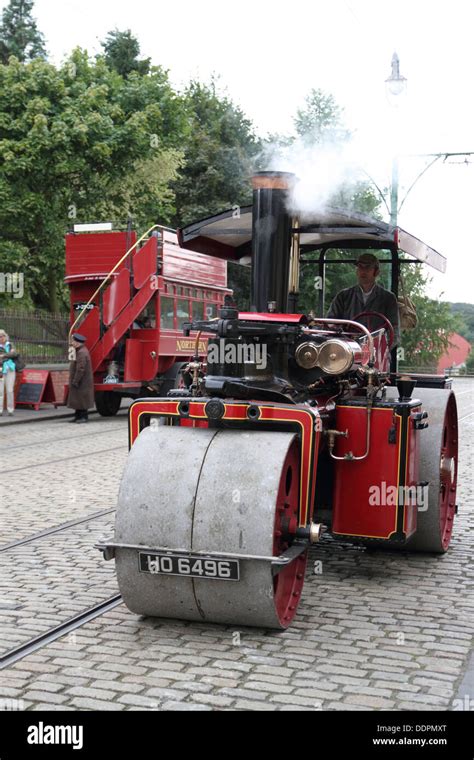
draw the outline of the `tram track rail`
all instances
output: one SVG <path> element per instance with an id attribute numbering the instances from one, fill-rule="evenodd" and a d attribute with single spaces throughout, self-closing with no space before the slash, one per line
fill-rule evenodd
<path id="1" fill-rule="evenodd" d="M 119 446 L 110 447 L 106 449 L 90 451 L 72 456 L 32 464 L 12 469 L 2 470 L 2 475 L 10 474 L 35 468 L 48 466 L 78 459 L 107 453 L 127 448 L 127 444 L 123 444 Z"/>
<path id="2" fill-rule="evenodd" d="M 7 651 L 4 655 L 0 656 L 0 670 L 4 669 L 13 665 L 20 660 L 30 655 L 48 645 L 58 639 L 76 630 L 85 624 L 105 614 L 121 604 L 122 604 L 122 596 L 117 594 L 101 602 L 66 620 L 62 623 L 27 641 Z"/>
<path id="3" fill-rule="evenodd" d="M 78 441 L 101 435 L 116 433 L 118 427 L 117 425 L 112 428 L 105 430 L 84 433 L 83 435 L 69 436 L 58 438 L 37 441 L 29 443 L 19 444 L 14 444 L 10 446 L 0 446 L 0 454 L 7 454 L 11 451 L 19 449 L 23 449 L 38 446 L 42 447 L 46 445 L 59 443 L 63 442 Z"/>
<path id="4" fill-rule="evenodd" d="M 82 524 L 95 520 L 110 514 L 115 513 L 115 508 L 112 508 L 94 513 L 90 516 L 86 516 L 49 528 L 39 532 L 11 542 L 1 545 L 0 546 L 0 553 L 28 544 L 46 537 L 60 533 Z"/>

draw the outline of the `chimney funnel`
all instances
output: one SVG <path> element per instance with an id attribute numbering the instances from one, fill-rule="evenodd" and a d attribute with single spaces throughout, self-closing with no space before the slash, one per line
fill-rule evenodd
<path id="1" fill-rule="evenodd" d="M 292 238 L 292 219 L 287 209 L 287 196 L 295 182 L 295 175 L 285 172 L 274 172 L 267 171 L 258 173 L 252 178 L 253 192 L 252 272 L 251 310 L 263 313 L 271 312 L 286 313 L 288 309 L 289 275 Z"/>

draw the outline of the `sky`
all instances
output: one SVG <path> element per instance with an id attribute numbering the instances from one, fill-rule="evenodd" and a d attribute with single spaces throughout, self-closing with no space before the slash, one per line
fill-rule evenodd
<path id="1" fill-rule="evenodd" d="M 244 110 L 260 135 L 292 132 L 294 116 L 312 87 L 331 93 L 344 111 L 344 121 L 354 136 L 350 157 L 383 188 L 390 186 L 392 156 L 399 155 L 400 201 L 429 160 L 419 154 L 474 151 L 473 40 L 474 5 L 467 0 L 341 0 L 244 0 L 223 2 L 216 0 L 167 0 L 35 0 L 35 16 L 46 39 L 51 61 L 60 63 L 75 45 L 85 48 L 92 54 L 101 52 L 100 43 L 112 29 L 131 29 L 141 43 L 141 54 L 169 70 L 171 81 L 180 89 L 193 77 L 207 82 L 212 74 L 218 74 L 221 88 Z M 474 156 L 439 160 L 413 185 L 399 213 L 399 225 L 445 255 L 448 261 L 447 275 L 434 274 L 429 293 L 439 299 L 474 303 L 474 243 L 468 220 L 473 219 L 474 185 Z M 384 89 L 394 51 L 398 52 L 401 73 L 407 80 L 407 93 L 389 103 Z M 0 0 L 0 9 L 8 4 Z"/>

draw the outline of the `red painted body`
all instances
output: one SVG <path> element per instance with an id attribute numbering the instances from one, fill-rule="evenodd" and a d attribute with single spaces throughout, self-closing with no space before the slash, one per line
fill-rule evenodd
<path id="1" fill-rule="evenodd" d="M 403 510 L 402 530 L 407 539 L 416 529 L 417 506 L 413 498 L 418 481 L 419 453 L 419 432 L 415 428 L 413 415 L 420 407 L 412 409 L 405 432 L 402 427 L 402 417 L 398 414 L 394 403 L 393 408 L 375 407 L 371 413 L 369 455 L 361 461 L 344 460 L 335 463 L 335 480 L 333 506 L 333 533 L 338 534 L 388 540 L 394 537 L 400 527 L 399 516 Z M 347 438 L 339 437 L 334 451 L 338 457 L 352 452 L 355 457 L 364 455 L 366 447 L 367 410 L 361 406 L 337 405 L 336 410 L 336 429 L 349 432 Z"/>
<path id="2" fill-rule="evenodd" d="M 152 381 L 169 370 L 176 361 L 185 361 L 194 354 L 195 335 L 183 338 L 182 324 L 194 318 L 214 318 L 223 304 L 225 295 L 232 293 L 227 287 L 227 262 L 203 254 L 181 249 L 173 232 L 160 228 L 156 236 L 152 236 L 123 262 L 91 304 L 84 319 L 76 329 L 86 336 L 93 367 L 96 390 L 118 392 L 124 395 L 136 395 L 142 385 Z M 99 233 L 71 233 L 66 236 L 66 282 L 70 288 L 71 324 L 115 265 L 136 242 L 136 232 L 103 232 Z M 110 362 L 121 360 L 120 384 L 104 384 Z M 199 343 L 200 356 L 205 356 L 208 339 L 203 334 Z M 145 313 L 152 325 L 144 328 L 141 323 Z"/>

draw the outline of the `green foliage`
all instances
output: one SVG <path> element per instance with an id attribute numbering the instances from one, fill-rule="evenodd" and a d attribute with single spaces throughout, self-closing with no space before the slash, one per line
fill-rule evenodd
<path id="1" fill-rule="evenodd" d="M 149 73 L 151 64 L 150 58 L 139 60 L 140 46 L 137 38 L 133 36 L 131 30 L 122 31 L 116 30 L 109 32 L 106 39 L 101 44 L 104 49 L 106 64 L 126 78 L 130 73 L 135 72 L 145 75 Z"/>
<path id="2" fill-rule="evenodd" d="M 213 80 L 209 85 L 191 81 L 184 94 L 184 99 L 190 131 L 182 145 L 184 153 L 184 166 L 173 188 L 176 194 L 176 223 L 184 224 L 231 207 L 245 205 L 251 202 L 250 178 L 253 167 L 253 160 L 260 148 L 251 123 L 230 99 L 217 93 L 216 85 Z"/>
<path id="3" fill-rule="evenodd" d="M 342 110 L 333 96 L 320 89 L 312 89 L 305 100 L 305 107 L 298 110 L 294 121 L 296 132 L 305 145 L 310 145 L 334 143 L 341 143 L 348 139 L 350 134 L 342 124 Z"/>
<path id="4" fill-rule="evenodd" d="M 171 148 L 157 152 L 157 156 L 153 156 L 135 162 L 123 183 L 105 183 L 107 187 L 106 194 L 92 206 L 89 211 L 90 218 L 99 219 L 112 218 L 118 220 L 132 218 L 138 229 L 144 232 L 154 223 L 158 223 L 170 226 L 175 212 L 175 199 L 170 184 L 177 179 L 179 169 L 183 163 L 183 157 L 180 151 Z"/>
<path id="5" fill-rule="evenodd" d="M 15 56 L 20 62 L 29 61 L 35 58 L 45 58 L 46 54 L 43 35 L 38 29 L 35 21 L 32 15 L 34 0 L 10 0 L 9 4 L 3 11 L 0 29 L 0 63 L 7 63 L 10 56 Z"/>
<path id="6" fill-rule="evenodd" d="M 130 214 L 141 220 L 163 213 L 167 222 L 174 210 L 173 194 L 168 186 L 182 160 L 178 148 L 187 130 L 186 115 L 182 102 L 172 89 L 163 70 L 155 67 L 147 78 L 133 72 L 126 80 L 106 65 L 103 59 L 91 61 L 86 52 L 77 49 L 59 70 L 45 61 L 36 60 L 26 66 L 13 57 L 7 66 L 0 66 L 0 229 L 3 240 L 27 251 L 23 258 L 27 287 L 36 305 L 58 311 L 64 292 L 61 288 L 64 266 L 64 232 L 73 222 L 126 216 Z M 150 171 L 146 181 L 147 194 L 140 192 L 138 177 L 143 181 L 147 166 Z M 157 204 L 154 215 L 151 205 Z"/>
<path id="7" fill-rule="evenodd" d="M 251 279 L 251 267 L 232 262 L 228 262 L 228 287 L 232 289 L 234 301 L 240 311 L 248 311 L 250 307 Z"/>
<path id="8" fill-rule="evenodd" d="M 474 346 L 474 304 L 464 303 L 451 303 L 451 309 L 453 314 L 459 317 L 460 321 L 458 332 Z"/>
<path id="9" fill-rule="evenodd" d="M 474 349 L 471 349 L 471 351 L 466 361 L 466 369 L 468 373 L 474 373 Z"/>
<path id="10" fill-rule="evenodd" d="M 417 308 L 418 320 L 418 325 L 414 330 L 402 331 L 401 346 L 404 352 L 404 359 L 400 366 L 402 370 L 404 365 L 411 367 L 432 367 L 436 366 L 440 358 L 450 347 L 449 336 L 454 332 L 458 332 L 460 325 L 460 319 L 453 315 L 449 303 L 428 298 L 425 293 L 426 287 L 431 279 L 424 273 L 422 265 L 410 266 L 403 267 L 403 275 L 406 294 L 412 298 Z"/>

